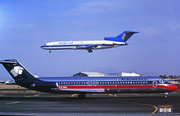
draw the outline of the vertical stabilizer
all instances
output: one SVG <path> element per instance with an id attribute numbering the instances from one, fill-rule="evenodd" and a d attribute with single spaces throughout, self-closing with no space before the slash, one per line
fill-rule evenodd
<path id="1" fill-rule="evenodd" d="M 29 71 L 16 60 L 12 59 L 9 60 L 0 60 L 0 62 L 6 69 L 13 78 L 17 84 L 21 86 L 28 87 L 37 81 L 39 80 L 33 76 Z"/>
<path id="2" fill-rule="evenodd" d="M 106 37 L 103 39 L 107 40 L 112 41 L 125 42 L 134 34 L 139 32 L 129 31 L 125 31 L 116 37 Z"/>

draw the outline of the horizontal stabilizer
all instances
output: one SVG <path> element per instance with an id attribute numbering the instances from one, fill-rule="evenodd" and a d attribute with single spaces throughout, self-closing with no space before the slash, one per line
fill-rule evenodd
<path id="1" fill-rule="evenodd" d="M 18 63 L 14 60 L 0 60 L 0 63 L 3 64 L 15 64 Z"/>

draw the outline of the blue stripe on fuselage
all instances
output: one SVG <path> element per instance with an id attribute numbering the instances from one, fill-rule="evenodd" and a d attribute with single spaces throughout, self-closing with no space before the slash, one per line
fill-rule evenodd
<path id="1" fill-rule="evenodd" d="M 60 81 L 88 81 L 86 80 L 91 81 L 99 81 L 97 80 L 102 81 L 116 81 L 117 78 L 119 82 L 120 81 L 151 81 L 158 80 L 162 80 L 162 78 L 158 77 L 147 76 L 144 76 L 140 77 L 38 77 L 38 79 L 45 81 L 55 82 Z"/>
<path id="2" fill-rule="evenodd" d="M 96 45 L 96 44 L 74 44 L 72 45 L 49 45 L 41 46 L 41 48 L 46 48 L 44 47 L 49 48 L 47 47 L 51 48 L 52 46 L 52 48 L 55 47 L 64 47 L 77 46 L 77 47 L 80 46 L 90 47 Z M 108 46 L 106 47 L 111 46 L 113 47 L 114 46 L 122 45 L 126 45 L 124 44 L 114 44 L 116 45 L 110 44 L 97 44 L 99 46 Z"/>

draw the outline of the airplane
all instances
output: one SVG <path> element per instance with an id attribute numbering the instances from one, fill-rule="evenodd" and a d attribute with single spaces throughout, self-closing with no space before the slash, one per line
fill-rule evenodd
<path id="1" fill-rule="evenodd" d="M 85 98 L 87 93 L 88 94 L 97 93 L 103 94 L 101 93 L 111 93 L 115 94 L 120 93 L 164 93 L 165 97 L 167 97 L 169 92 L 175 91 L 179 88 L 175 85 L 170 83 L 159 77 L 148 76 L 130 77 L 39 77 L 35 76 L 16 60 L 14 59 L 9 59 L 7 60 L 0 60 L 0 62 L 10 74 L 17 84 L 21 86 L 26 88 L 43 92 L 53 93 L 66 94 L 77 94 L 79 98 Z"/>
<path id="2" fill-rule="evenodd" d="M 129 31 L 125 31 L 116 37 L 104 37 L 104 40 L 88 41 L 61 41 L 45 43 L 43 46 L 41 46 L 42 49 L 49 50 L 49 53 L 51 53 L 51 50 L 66 50 L 70 49 L 77 50 L 84 50 L 82 49 L 88 50 L 89 53 L 93 52 L 93 50 L 102 49 L 107 49 L 111 48 L 116 47 L 127 45 L 129 45 L 125 42 L 134 34 L 139 32 Z"/>

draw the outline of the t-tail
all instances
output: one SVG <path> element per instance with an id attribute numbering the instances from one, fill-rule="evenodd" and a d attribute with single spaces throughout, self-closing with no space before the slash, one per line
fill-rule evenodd
<path id="1" fill-rule="evenodd" d="M 18 85 L 29 88 L 32 84 L 37 82 L 39 80 L 37 79 L 24 67 L 16 60 L 15 59 L 11 59 L 9 60 L 0 60 L 0 62 L 6 69 L 10 74 Z"/>
<path id="2" fill-rule="evenodd" d="M 32 74 L 22 65 L 16 60 L 15 59 L 12 59 L 8 60 L 0 60 L 0 62 L 6 69 L 13 78 L 15 80 L 16 84 L 21 85 L 19 86 L 25 87 L 31 89 L 42 91 L 46 92 L 47 91 L 52 88 L 56 88 L 58 86 L 57 83 L 53 82 L 48 82 L 40 80 L 37 78 Z"/>
<path id="3" fill-rule="evenodd" d="M 104 40 L 115 41 L 122 42 L 126 42 L 133 34 L 138 33 L 140 32 L 129 31 L 125 31 L 116 37 L 104 37 Z"/>

